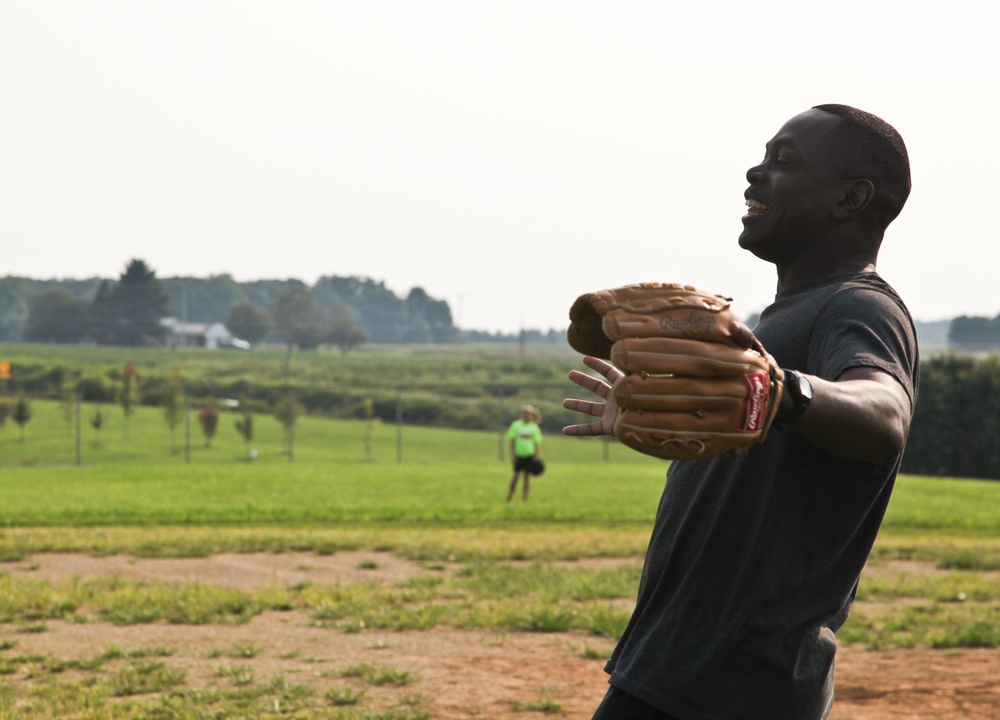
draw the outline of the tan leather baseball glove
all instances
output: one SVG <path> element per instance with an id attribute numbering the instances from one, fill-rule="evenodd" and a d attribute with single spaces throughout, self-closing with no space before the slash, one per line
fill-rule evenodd
<path id="1" fill-rule="evenodd" d="M 690 286 L 664 283 L 643 283 L 581 295 L 570 309 L 569 345 L 581 353 L 608 360 L 625 374 L 611 386 L 619 412 L 614 428 L 615 436 L 628 447 L 659 458 L 688 460 L 743 453 L 766 437 L 780 402 L 784 373 L 732 310 L 730 298 L 703 292 Z"/>

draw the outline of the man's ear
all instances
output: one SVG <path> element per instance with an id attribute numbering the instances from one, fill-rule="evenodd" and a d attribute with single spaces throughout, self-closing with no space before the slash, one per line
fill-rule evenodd
<path id="1" fill-rule="evenodd" d="M 848 219 L 859 215 L 870 204 L 874 197 L 875 189 L 871 181 L 864 179 L 852 180 L 845 190 L 844 194 L 834 207 L 833 212 L 835 218 L 842 219 Z"/>

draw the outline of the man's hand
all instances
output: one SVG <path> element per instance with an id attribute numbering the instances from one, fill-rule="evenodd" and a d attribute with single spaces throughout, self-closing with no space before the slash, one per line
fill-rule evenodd
<path id="1" fill-rule="evenodd" d="M 574 383 L 602 398 L 603 402 L 569 399 L 563 400 L 563 407 L 569 410 L 581 412 L 600 419 L 590 423 L 570 425 L 563 428 L 563 434 L 571 436 L 594 436 L 605 435 L 614 436 L 614 428 L 619 410 L 613 399 L 611 385 L 624 374 L 609 363 L 591 356 L 584 356 L 582 360 L 584 364 L 596 371 L 605 378 L 606 382 L 580 371 L 570 370 L 569 377 Z"/>

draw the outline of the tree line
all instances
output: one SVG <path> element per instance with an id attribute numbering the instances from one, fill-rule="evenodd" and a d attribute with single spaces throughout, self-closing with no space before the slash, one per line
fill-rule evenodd
<path id="1" fill-rule="evenodd" d="M 1000 315 L 994 317 L 960 316 L 953 319 L 949 326 L 949 342 L 952 346 L 970 349 L 995 349 L 1000 347 Z"/>
<path id="2" fill-rule="evenodd" d="M 1000 479 L 1000 359 L 994 354 L 979 357 L 960 354 L 946 354 L 923 360 L 920 367 L 921 377 L 914 417 L 902 464 L 903 471 L 920 474 L 978 478 Z"/>
<path id="3" fill-rule="evenodd" d="M 381 282 L 359 277 L 322 276 L 312 287 L 297 279 L 238 282 L 228 275 L 161 278 L 141 259 L 131 259 L 117 280 L 93 278 L 82 280 L 64 279 L 38 280 L 8 276 L 0 279 L 0 342 L 90 343 L 132 346 L 163 343 L 171 330 L 160 322 L 171 315 L 189 323 L 223 323 L 232 334 L 251 343 L 278 342 L 308 349 L 327 343 L 346 350 L 366 342 L 389 344 L 475 342 L 564 342 L 563 330 L 529 331 L 517 336 L 458 330 L 447 302 L 433 298 L 420 287 L 412 288 L 404 298 L 396 295 Z"/>

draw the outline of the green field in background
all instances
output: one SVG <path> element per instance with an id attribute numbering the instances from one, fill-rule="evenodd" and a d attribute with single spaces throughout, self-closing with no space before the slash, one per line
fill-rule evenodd
<path id="1" fill-rule="evenodd" d="M 188 462 L 183 449 L 183 428 L 178 431 L 177 449 L 172 452 L 170 435 L 161 410 L 142 407 L 131 417 L 126 441 L 120 407 L 104 406 L 106 425 L 95 448 L 93 428 L 84 427 L 81 465 L 75 465 L 75 439 L 66 428 L 58 402 L 34 402 L 35 414 L 27 426 L 23 443 L 11 421 L 0 435 L 0 526 L 180 524 L 314 524 L 386 521 L 469 525 L 486 522 L 528 521 L 633 523 L 650 521 L 664 480 L 665 463 L 598 440 L 547 436 L 543 449 L 549 470 L 534 481 L 530 502 L 504 503 L 511 468 L 505 456 L 507 442 L 496 432 L 444 430 L 302 417 L 295 427 L 293 459 L 286 454 L 282 425 L 269 415 L 255 417 L 257 459 L 249 460 L 248 448 L 235 429 L 236 413 L 224 413 L 211 447 L 206 447 L 199 425 L 192 420 L 192 445 Z M 370 449 L 364 442 L 370 432 Z"/>
<path id="2" fill-rule="evenodd" d="M 286 452 L 282 426 L 272 416 L 255 417 L 254 461 L 234 427 L 237 413 L 223 413 L 216 436 L 207 448 L 198 423 L 192 420 L 190 454 L 184 452 L 184 427 L 179 428 L 173 443 L 161 410 L 141 407 L 129 419 L 127 439 L 121 407 L 104 405 L 105 424 L 99 438 L 84 421 L 80 466 L 76 464 L 76 441 L 58 403 L 36 401 L 22 441 L 19 430 L 10 420 L 0 434 L 0 525 L 7 527 L 133 525 L 311 525 L 380 523 L 435 525 L 445 527 L 539 523 L 649 526 L 664 482 L 665 463 L 602 440 L 547 436 L 543 445 L 548 471 L 534 480 L 530 502 L 503 502 L 511 470 L 504 456 L 506 443 L 498 432 L 448 430 L 304 417 L 296 425 L 292 459 Z M 933 532 L 963 536 L 1000 537 L 1000 482 L 900 476 L 882 534 L 916 535 Z M 85 405 L 84 418 L 94 409 Z"/>

